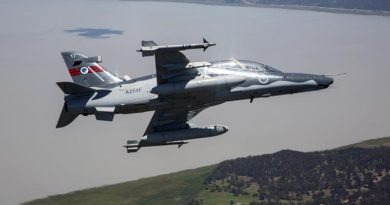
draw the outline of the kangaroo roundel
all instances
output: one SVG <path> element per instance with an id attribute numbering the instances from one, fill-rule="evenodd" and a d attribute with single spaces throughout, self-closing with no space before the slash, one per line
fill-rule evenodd
<path id="1" fill-rule="evenodd" d="M 81 74 L 85 75 L 86 74 L 89 72 L 89 68 L 87 67 L 82 67 L 80 70 Z"/>
<path id="2" fill-rule="evenodd" d="M 268 82 L 269 80 L 267 76 L 265 75 L 261 75 L 258 77 L 258 81 L 263 84 L 269 83 Z"/>

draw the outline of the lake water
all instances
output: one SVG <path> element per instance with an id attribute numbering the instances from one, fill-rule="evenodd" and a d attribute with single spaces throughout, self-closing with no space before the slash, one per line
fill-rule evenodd
<path id="1" fill-rule="evenodd" d="M 65 1 L 54 0 L 22 1 L 3 0 L 0 4 L 0 57 L 1 67 L 0 83 L 2 93 L 0 111 L 0 204 L 14 204 L 40 197 L 72 191 L 78 189 L 114 183 L 207 165 L 236 157 L 274 152 L 283 149 L 307 151 L 332 148 L 366 139 L 387 136 L 390 132 L 390 96 L 388 91 L 390 71 L 390 17 L 371 16 L 277 9 L 247 8 L 171 3 L 75 0 Z M 154 59 L 141 57 L 135 50 L 139 48 L 141 40 L 153 40 L 161 44 L 195 43 L 201 41 L 203 37 L 218 44 L 204 52 L 198 50 L 184 52 L 191 61 L 206 61 L 235 58 L 259 61 L 288 72 L 304 72 L 322 74 L 345 72 L 349 75 L 336 77 L 335 82 L 329 89 L 317 92 L 254 100 L 254 104 L 244 101 L 228 103 L 206 110 L 191 121 L 200 125 L 221 124 L 229 127 L 230 131 L 224 135 L 213 138 L 192 141 L 179 150 L 175 147 L 146 148 L 135 154 L 129 156 L 121 146 L 129 139 L 140 139 L 153 113 L 116 116 L 114 123 L 98 122 L 92 117 L 80 117 L 68 127 L 61 129 L 54 129 L 63 103 L 63 95 L 54 82 L 71 81 L 59 52 L 66 50 L 78 50 L 89 55 L 102 55 L 106 67 L 116 73 L 135 77 L 154 73 Z M 78 35 L 82 31 L 93 31 L 90 35 Z"/>

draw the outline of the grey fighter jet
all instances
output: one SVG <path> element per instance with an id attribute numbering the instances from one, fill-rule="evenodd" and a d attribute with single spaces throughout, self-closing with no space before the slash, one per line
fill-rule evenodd
<path id="1" fill-rule="evenodd" d="M 252 102 L 254 98 L 266 97 L 325 89 L 334 82 L 329 76 L 298 73 L 286 73 L 264 64 L 246 60 L 226 60 L 210 62 L 190 62 L 184 54 L 179 51 L 190 49 L 201 49 L 205 51 L 208 47 L 216 45 L 203 40 L 204 43 L 160 46 L 152 41 L 142 41 L 142 47 L 138 50 L 144 56 L 155 56 L 156 74 L 132 79 L 128 76 L 118 77 L 101 66 L 102 60 L 100 56 L 90 57 L 75 51 L 61 52 L 73 82 L 58 82 L 57 84 L 65 94 L 65 102 L 56 128 L 64 127 L 71 123 L 78 115 L 95 115 L 97 120 L 112 121 L 115 114 L 126 114 L 150 111 L 155 111 L 153 116 L 143 136 L 139 141 L 129 140 L 125 146 L 128 152 L 136 152 L 142 147 L 166 145 L 176 145 L 181 146 L 189 140 L 220 135 L 228 131 L 228 127 L 220 125 L 200 126 L 187 122 L 208 107 L 231 101 L 247 99 Z"/>

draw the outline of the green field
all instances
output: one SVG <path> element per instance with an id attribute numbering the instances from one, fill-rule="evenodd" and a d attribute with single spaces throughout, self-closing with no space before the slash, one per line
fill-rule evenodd
<path id="1" fill-rule="evenodd" d="M 106 205 L 113 204 L 117 205 L 122 204 L 137 204 L 141 205 L 154 204 L 158 205 L 173 204 L 186 204 L 202 190 L 203 186 L 203 180 L 216 166 L 209 166 L 196 169 L 183 171 L 176 173 L 141 179 L 135 181 L 106 186 L 73 192 L 66 194 L 53 196 L 43 199 L 36 200 L 24 204 L 33 205 L 45 205 L 54 204 L 59 205 L 63 204 L 65 205 L 76 204 L 93 205 L 104 204 Z"/>
<path id="2" fill-rule="evenodd" d="M 88 189 L 55 196 L 50 196 L 44 199 L 40 199 L 25 203 L 25 205 L 75 205 L 79 204 L 88 205 L 97 205 L 101 204 L 108 205 L 112 204 L 119 205 L 151 205 L 149 204 L 158 205 L 187 204 L 193 199 L 203 202 L 204 205 L 222 205 L 230 204 L 231 199 L 235 202 L 241 202 L 247 204 L 255 199 L 251 197 L 240 196 L 236 197 L 224 192 L 208 192 L 203 184 L 204 178 L 208 176 L 215 167 L 215 165 L 210 166 L 163 175 L 112 185 Z"/>
<path id="3" fill-rule="evenodd" d="M 97 205 L 101 204 L 108 205 L 112 204 L 119 205 L 123 204 L 134 205 L 187 205 L 195 199 L 198 204 L 207 205 L 227 205 L 238 202 L 244 204 L 248 204 L 252 201 L 258 201 L 258 198 L 252 197 L 251 194 L 234 196 L 228 192 L 220 191 L 214 191 L 206 190 L 207 186 L 203 184 L 206 177 L 210 175 L 217 165 L 213 165 L 205 167 L 183 171 L 175 173 L 140 179 L 135 181 L 128 182 L 83 190 L 60 195 L 50 196 L 46 198 L 40 199 L 25 203 L 27 205 L 73 205 L 81 204 L 86 205 Z M 369 140 L 339 148 L 337 149 L 344 149 L 352 147 L 359 147 L 368 148 L 384 146 L 390 146 L 390 137 Z M 282 201 L 280 202 L 288 204 L 288 201 Z"/>

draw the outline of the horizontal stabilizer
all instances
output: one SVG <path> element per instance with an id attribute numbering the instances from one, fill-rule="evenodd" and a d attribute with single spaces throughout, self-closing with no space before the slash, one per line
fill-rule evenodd
<path id="1" fill-rule="evenodd" d="M 96 111 L 95 116 L 96 120 L 105 121 L 113 121 L 113 120 L 115 113 L 115 107 L 95 107 Z"/>
<path id="2" fill-rule="evenodd" d="M 115 107 L 95 107 L 96 111 L 99 112 L 103 112 L 114 113 L 115 109 Z"/>
<path id="3" fill-rule="evenodd" d="M 95 92 L 96 90 L 85 86 L 70 82 L 57 82 L 57 84 L 60 88 L 65 94 L 77 94 L 89 92 Z"/>
<path id="4" fill-rule="evenodd" d="M 113 120 L 115 113 L 111 112 L 98 112 L 94 114 L 96 115 L 95 116 L 96 120 L 103 121 L 113 121 Z"/>

